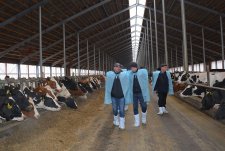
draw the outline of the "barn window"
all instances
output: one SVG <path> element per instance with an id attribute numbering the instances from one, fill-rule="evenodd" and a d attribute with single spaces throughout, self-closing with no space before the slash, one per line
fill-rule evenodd
<path id="1" fill-rule="evenodd" d="M 29 77 L 36 77 L 36 66 L 34 65 L 29 65 Z"/>
<path id="2" fill-rule="evenodd" d="M 4 63 L 0 63 L 0 79 L 4 80 L 3 79 L 5 78 L 6 72 L 6 64 Z"/>
<path id="3" fill-rule="evenodd" d="M 21 78 L 28 78 L 28 65 L 25 65 L 21 64 L 20 66 L 21 74 Z"/>

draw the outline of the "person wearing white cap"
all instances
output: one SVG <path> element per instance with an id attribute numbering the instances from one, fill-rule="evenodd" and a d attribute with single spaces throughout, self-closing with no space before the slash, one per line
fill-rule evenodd
<path id="1" fill-rule="evenodd" d="M 168 111 L 166 109 L 166 102 L 167 94 L 172 95 L 174 94 L 172 82 L 171 77 L 171 75 L 169 71 L 166 70 L 168 70 L 168 66 L 166 64 L 162 64 L 160 68 L 160 70 L 153 72 L 153 91 L 155 91 L 158 95 L 158 100 L 159 112 L 156 114 L 161 115 L 165 114 L 163 113 L 168 113 Z"/>
<path id="2" fill-rule="evenodd" d="M 106 73 L 105 95 L 105 97 L 104 104 L 112 104 L 114 118 L 113 123 L 115 126 L 119 126 L 120 129 L 125 129 L 125 114 L 124 107 L 125 109 L 125 104 L 129 104 L 131 99 L 130 100 L 130 96 L 128 92 L 129 90 L 129 80 L 128 75 L 126 71 L 122 72 L 121 67 L 122 66 L 118 63 L 116 63 L 115 62 L 113 71 L 110 71 Z"/>

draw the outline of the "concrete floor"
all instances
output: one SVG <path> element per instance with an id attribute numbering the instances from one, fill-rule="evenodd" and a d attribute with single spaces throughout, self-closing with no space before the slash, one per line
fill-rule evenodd
<path id="1" fill-rule="evenodd" d="M 111 106 L 107 106 L 103 105 L 103 100 L 104 94 L 102 89 L 91 96 L 87 101 L 79 101 L 79 109 L 75 111 L 65 108 L 59 112 L 47 112 L 43 114 L 39 120 L 30 119 L 22 123 L 15 127 L 0 133 L 0 151 L 83 151 L 164 151 L 225 151 L 225 125 L 215 120 L 185 103 L 172 96 L 167 98 L 169 115 L 157 116 L 157 96 L 153 97 L 148 109 L 147 125 L 137 128 L 133 127 L 133 117 L 132 106 L 130 105 L 127 113 L 126 114 L 126 130 L 120 130 L 112 125 L 112 115 Z"/>

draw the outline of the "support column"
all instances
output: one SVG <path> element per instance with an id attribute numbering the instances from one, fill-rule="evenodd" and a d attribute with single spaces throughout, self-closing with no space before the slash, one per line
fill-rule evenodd
<path id="1" fill-rule="evenodd" d="M 102 70 L 104 74 L 105 68 L 105 53 L 103 52 L 102 65 Z"/>
<path id="2" fill-rule="evenodd" d="M 145 44 L 144 51 L 145 52 L 144 55 L 145 58 L 144 67 L 148 68 L 147 67 L 147 58 L 148 60 L 147 51 L 147 29 L 145 29 L 145 39 L 144 46 Z"/>
<path id="3" fill-rule="evenodd" d="M 159 61 L 158 50 L 158 42 L 157 29 L 157 18 L 156 9 L 157 11 L 156 6 L 156 0 L 154 0 L 154 11 L 155 25 L 155 36 L 156 50 L 156 65 L 158 69 L 159 65 Z"/>
<path id="4" fill-rule="evenodd" d="M 216 61 L 215 59 L 215 68 L 218 69 L 217 59 Z"/>
<path id="5" fill-rule="evenodd" d="M 177 50 L 178 52 L 177 48 L 177 44 L 176 46 L 176 67 L 178 67 L 178 53 Z"/>
<path id="6" fill-rule="evenodd" d="M 173 67 L 173 58 L 172 60 L 173 56 L 173 52 L 172 51 L 173 51 L 171 47 L 171 64 L 170 67 Z"/>
<path id="7" fill-rule="evenodd" d="M 150 48 L 149 43 L 149 31 L 148 24 L 149 24 L 147 20 L 146 22 L 147 26 L 146 31 L 147 29 L 147 52 L 148 58 L 147 56 L 148 60 L 147 65 L 148 63 L 147 68 L 150 72 L 151 71 L 150 64 L 150 50 L 149 46 Z"/>
<path id="8" fill-rule="evenodd" d="M 193 59 L 193 55 L 192 42 L 192 36 L 190 34 L 190 44 L 191 58 L 191 65 L 192 73 L 194 70 L 194 66 Z"/>
<path id="9" fill-rule="evenodd" d="M 207 71 L 206 70 L 206 60 L 205 56 L 206 58 L 205 53 L 205 41 L 204 32 L 204 28 L 202 28 L 202 40 L 203 44 L 202 42 L 203 47 L 202 45 L 203 51 L 203 58 L 204 70 L 203 68 L 204 71 L 203 72 Z"/>
<path id="10" fill-rule="evenodd" d="M 100 48 L 99 50 L 99 64 L 98 68 L 99 72 L 98 74 L 100 75 L 100 62 L 101 64 L 100 56 L 101 58 L 100 52 Z"/>
<path id="11" fill-rule="evenodd" d="M 22 78 L 21 77 L 21 71 L 20 64 L 17 64 L 18 68 L 18 79 Z"/>
<path id="12" fill-rule="evenodd" d="M 52 66 L 50 66 L 50 77 L 52 77 Z"/>
<path id="13" fill-rule="evenodd" d="M 224 55 L 224 45 L 223 32 L 223 20 L 221 19 L 223 19 L 221 15 L 220 17 L 220 21 L 221 35 L 221 41 L 222 55 L 222 69 L 225 69 L 224 66 L 224 58 L 225 60 Z"/>
<path id="14" fill-rule="evenodd" d="M 40 77 L 39 69 L 37 68 L 40 66 L 36 65 L 36 77 Z"/>
<path id="15" fill-rule="evenodd" d="M 89 71 L 90 73 L 89 69 L 90 71 L 89 62 L 89 52 L 88 39 L 87 42 L 87 65 L 88 75 L 89 77 Z"/>
<path id="16" fill-rule="evenodd" d="M 94 45 L 94 73 L 96 76 L 96 62 L 95 49 L 95 43 Z"/>
<path id="17" fill-rule="evenodd" d="M 162 0 L 162 4 L 163 16 L 163 22 L 164 36 L 164 42 L 165 56 L 165 63 L 168 64 L 168 56 L 167 43 L 167 39 L 166 24 L 165 9 L 165 0 Z"/>
<path id="18" fill-rule="evenodd" d="M 39 51 L 40 55 L 39 58 L 40 56 L 39 60 L 40 58 L 39 62 L 40 68 L 40 74 L 39 72 L 41 79 L 42 77 L 43 79 L 42 74 L 43 76 L 42 71 L 43 73 L 42 68 L 42 61 L 43 63 L 42 58 L 42 10 L 40 5 L 39 10 Z"/>
<path id="19" fill-rule="evenodd" d="M 80 55 L 79 42 L 79 33 L 77 33 L 77 47 L 78 61 L 78 76 L 80 76 L 80 71 L 81 73 L 80 68 Z"/>
<path id="20" fill-rule="evenodd" d="M 184 0 L 181 0 L 181 11 L 182 23 L 182 27 L 183 43 L 183 55 L 184 63 L 183 68 L 184 66 L 184 71 L 188 71 L 188 60 L 187 45 L 187 41 L 186 30 L 186 26 L 185 11 Z"/>
<path id="21" fill-rule="evenodd" d="M 64 61 L 64 67 L 63 65 L 64 69 L 64 75 L 67 76 L 66 63 L 66 47 L 65 34 L 65 25 L 63 22 L 63 47 Z"/>
<path id="22" fill-rule="evenodd" d="M 152 27 L 152 22 L 151 13 L 151 9 L 149 9 L 149 13 L 150 27 L 150 32 L 151 46 L 151 62 L 152 66 L 151 64 L 152 72 L 154 69 L 154 51 L 153 47 L 154 49 L 153 44 L 153 40 Z"/>

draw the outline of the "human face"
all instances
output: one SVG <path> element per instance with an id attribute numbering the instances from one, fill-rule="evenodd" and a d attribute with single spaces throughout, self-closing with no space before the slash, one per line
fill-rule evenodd
<path id="1" fill-rule="evenodd" d="M 137 68 L 135 67 L 131 67 L 132 72 L 136 72 L 137 70 Z"/>
<path id="2" fill-rule="evenodd" d="M 121 67 L 119 66 L 115 66 L 114 69 L 115 72 L 117 73 L 121 71 Z"/>
<path id="3" fill-rule="evenodd" d="M 162 68 L 161 66 L 161 71 L 164 72 L 166 72 L 168 68 L 168 66 L 163 66 Z"/>

